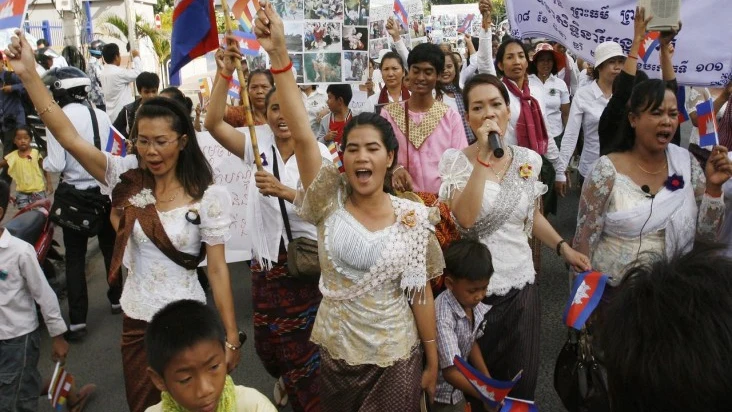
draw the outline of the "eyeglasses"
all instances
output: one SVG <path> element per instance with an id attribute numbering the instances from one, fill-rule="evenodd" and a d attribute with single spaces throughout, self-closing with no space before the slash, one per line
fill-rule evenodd
<path id="1" fill-rule="evenodd" d="M 180 138 L 180 136 L 176 138 L 171 140 L 152 140 L 139 138 L 134 141 L 135 146 L 139 149 L 146 150 L 150 147 L 152 147 L 158 150 L 164 149 L 169 146 L 177 142 Z"/>

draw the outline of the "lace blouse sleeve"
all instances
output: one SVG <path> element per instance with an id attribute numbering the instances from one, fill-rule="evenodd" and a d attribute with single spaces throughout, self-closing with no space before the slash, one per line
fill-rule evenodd
<path id="1" fill-rule="evenodd" d="M 427 281 L 431 280 L 443 274 L 443 272 L 445 265 L 443 254 L 436 236 L 433 234 L 429 235 L 426 253 Z"/>
<path id="2" fill-rule="evenodd" d="M 320 171 L 308 188 L 304 190 L 300 182 L 298 182 L 297 194 L 294 203 L 296 211 L 301 218 L 317 226 L 321 222 L 331 213 L 335 210 L 339 203 L 338 197 L 343 193 L 342 189 L 345 184 L 343 179 L 337 167 L 332 160 L 324 158 Z"/>
<path id="3" fill-rule="evenodd" d="M 592 260 L 592 254 L 603 230 L 605 216 L 609 199 L 614 186 L 616 171 L 610 159 L 606 156 L 602 156 L 598 161 L 582 189 L 578 213 L 578 221 L 573 246 L 577 250 L 588 255 Z"/>
<path id="4" fill-rule="evenodd" d="M 439 199 L 444 202 L 449 203 L 454 195 L 455 191 L 460 191 L 464 189 L 470 177 L 473 167 L 466 155 L 461 150 L 453 149 L 447 149 L 443 155 L 439 163 L 438 169 L 442 182 L 439 191 Z"/>
<path id="5" fill-rule="evenodd" d="M 127 171 L 138 167 L 138 163 L 137 159 L 134 155 L 126 156 L 127 157 L 114 156 L 107 152 L 103 152 L 107 160 L 107 164 L 105 174 L 105 182 L 100 182 L 100 189 L 102 194 L 111 196 L 114 188 L 121 180 L 119 176 Z"/>
<path id="6" fill-rule="evenodd" d="M 212 246 L 216 245 L 223 244 L 231 237 L 230 226 L 232 222 L 231 213 L 232 201 L 228 191 L 222 186 L 216 185 L 212 185 L 205 191 L 201 201 L 201 206 L 200 215 L 201 221 L 200 228 L 202 241 Z"/>
<path id="7" fill-rule="evenodd" d="M 717 197 L 712 197 L 706 194 L 706 180 L 702 169 L 698 161 L 691 155 L 691 180 L 694 190 L 695 198 L 698 209 L 698 213 L 696 233 L 697 237 L 703 239 L 712 241 L 715 240 L 724 215 L 725 207 L 723 196 Z"/>

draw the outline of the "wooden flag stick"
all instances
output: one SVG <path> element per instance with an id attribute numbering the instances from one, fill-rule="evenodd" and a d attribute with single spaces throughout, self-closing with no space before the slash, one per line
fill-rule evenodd
<path id="1" fill-rule="evenodd" d="M 247 80 L 244 77 L 240 60 L 236 58 L 235 65 L 237 74 L 241 88 L 240 96 L 245 110 L 245 116 L 247 125 L 249 129 L 251 141 L 256 167 L 259 172 L 263 170 L 261 157 L 258 145 L 251 107 L 248 92 Z M 231 35 L 232 31 L 228 0 L 222 0 L 221 3 L 223 11 L 225 24 L 226 33 Z"/>

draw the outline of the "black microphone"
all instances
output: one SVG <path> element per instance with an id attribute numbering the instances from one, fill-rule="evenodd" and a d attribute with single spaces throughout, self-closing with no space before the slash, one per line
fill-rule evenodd
<path id="1" fill-rule="evenodd" d="M 642 185 L 641 188 L 642 191 L 648 195 L 647 197 L 653 199 L 655 196 L 655 194 L 651 194 L 650 191 L 650 187 L 647 185 Z"/>
<path id="2" fill-rule="evenodd" d="M 498 158 L 502 158 L 504 155 L 504 151 L 503 144 L 498 133 L 494 132 L 490 132 L 488 136 L 489 144 L 493 149 L 493 153 L 494 157 Z"/>

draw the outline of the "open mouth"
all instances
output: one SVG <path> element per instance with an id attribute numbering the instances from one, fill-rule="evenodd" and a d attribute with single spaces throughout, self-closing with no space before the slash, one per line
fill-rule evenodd
<path id="1" fill-rule="evenodd" d="M 285 132 L 289 131 L 289 129 L 286 123 L 284 122 L 279 122 L 277 125 L 278 130 Z"/>
<path id="2" fill-rule="evenodd" d="M 357 169 L 355 174 L 356 174 L 357 181 L 360 183 L 364 183 L 368 182 L 368 181 L 372 175 L 372 171 L 371 171 L 367 169 Z"/>
<path id="3" fill-rule="evenodd" d="M 669 131 L 661 131 L 663 132 L 659 132 L 655 135 L 660 143 L 666 143 L 670 141 L 672 137 L 672 133 Z"/>

